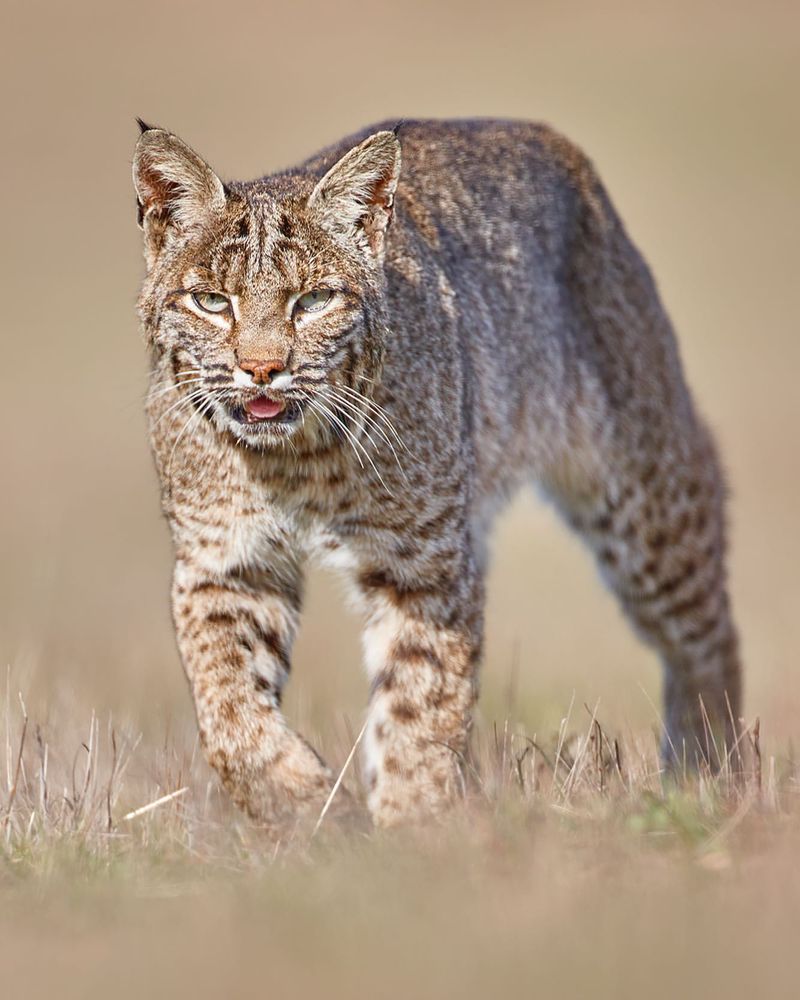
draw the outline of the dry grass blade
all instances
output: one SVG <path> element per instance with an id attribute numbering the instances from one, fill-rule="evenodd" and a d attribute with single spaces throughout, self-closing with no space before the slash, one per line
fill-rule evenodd
<path id="1" fill-rule="evenodd" d="M 21 694 L 20 692 L 19 698 L 23 716 L 23 723 L 19 743 L 14 770 L 13 782 L 10 787 L 5 817 L 4 818 L 4 828 L 7 829 L 16 797 L 21 772 L 28 725 L 28 714 Z"/>
<path id="2" fill-rule="evenodd" d="M 367 718 L 364 722 L 337 777 L 325 802 L 311 834 L 311 840 L 315 837 L 321 826 L 342 783 L 345 774 L 353 759 L 359 745 L 366 731 L 369 719 Z"/>
<path id="3" fill-rule="evenodd" d="M 188 786 L 184 786 L 149 803 L 125 814 L 122 818 L 123 821 L 129 821 L 151 812 L 163 805 L 183 795 L 189 790 Z"/>

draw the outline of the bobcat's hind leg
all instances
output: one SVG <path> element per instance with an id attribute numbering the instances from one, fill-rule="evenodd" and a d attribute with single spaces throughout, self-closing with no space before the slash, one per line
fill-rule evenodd
<path id="1" fill-rule="evenodd" d="M 600 493 L 587 503 L 561 502 L 571 523 L 592 546 L 603 574 L 637 631 L 660 655 L 664 669 L 665 731 L 661 755 L 670 767 L 693 767 L 702 762 L 715 768 L 723 766 L 726 754 L 734 756 L 742 694 L 738 645 L 727 593 L 725 562 L 724 485 L 713 444 L 706 428 L 694 421 L 677 434 L 657 439 L 651 427 L 641 427 L 637 439 L 617 452 L 618 460 L 608 462 Z"/>

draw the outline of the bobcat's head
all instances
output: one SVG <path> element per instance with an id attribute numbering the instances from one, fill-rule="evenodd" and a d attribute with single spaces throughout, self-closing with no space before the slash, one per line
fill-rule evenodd
<path id="1" fill-rule="evenodd" d="M 139 307 L 148 342 L 160 358 L 169 360 L 169 383 L 155 386 L 153 392 L 180 393 L 187 416 L 200 413 L 238 441 L 257 448 L 266 448 L 296 433 L 347 435 L 361 414 L 383 354 L 381 293 L 383 248 L 400 170 L 400 145 L 394 132 L 377 132 L 346 153 L 320 179 L 301 171 L 250 183 L 223 184 L 209 166 L 174 134 L 143 125 L 132 165 L 147 266 Z"/>

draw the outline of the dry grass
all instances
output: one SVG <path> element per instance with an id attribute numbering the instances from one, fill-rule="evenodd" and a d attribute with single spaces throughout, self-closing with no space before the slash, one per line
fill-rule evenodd
<path id="1" fill-rule="evenodd" d="M 197 740 L 189 733 L 171 736 L 160 747 L 92 713 L 82 730 L 75 725 L 76 710 L 44 726 L 29 714 L 21 693 L 14 699 L 8 691 L 3 729 L 5 793 L 0 809 L 3 873 L 8 879 L 51 875 L 54 858 L 71 854 L 96 875 L 127 865 L 133 872 L 157 859 L 182 866 L 189 882 L 200 866 L 204 875 L 216 868 L 243 873 L 313 853 L 317 834 L 331 836 L 342 845 L 365 836 L 350 830 L 331 830 L 323 812 L 310 840 L 294 834 L 276 842 L 234 810 L 199 754 Z M 595 832 L 626 831 L 634 840 L 654 835 L 690 850 L 698 859 L 724 846 L 732 832 L 753 813 L 763 821 L 794 814 L 800 791 L 800 772 L 792 755 L 763 754 L 759 720 L 744 728 L 735 747 L 712 747 L 713 769 L 675 776 L 665 773 L 659 761 L 657 726 L 640 738 L 614 736 L 604 729 L 596 709 L 571 703 L 556 733 L 547 739 L 529 733 L 510 719 L 474 731 L 469 758 L 463 760 L 464 797 L 451 816 L 431 826 L 433 841 L 464 824 L 485 832 L 512 823 L 523 829 L 530 823 Z M 352 746 L 328 747 L 329 757 L 343 761 L 340 776 L 358 798 Z M 421 844 L 429 834 L 417 830 Z"/>
<path id="2" fill-rule="evenodd" d="M 63 703 L 44 725 L 9 693 L 4 722 L 5 788 L 0 807 L 0 962 L 21 996 L 160 996 L 283 996 L 480 997 L 489 990 L 548 996 L 705 996 L 791 996 L 795 951 L 786 953 L 800 892 L 796 855 L 800 840 L 800 771 L 791 756 L 763 748 L 758 722 L 749 727 L 718 773 L 666 781 L 657 762 L 657 731 L 617 738 L 588 706 L 571 706 L 557 732 L 540 739 L 508 720 L 475 733 L 464 802 L 450 817 L 424 830 L 367 834 L 322 826 L 315 840 L 275 842 L 231 808 L 200 758 L 190 729 L 159 745 L 93 715 L 80 724 Z M 328 747 L 331 758 L 345 760 L 349 746 Z M 47 962 L 35 961 L 45 937 Z"/>

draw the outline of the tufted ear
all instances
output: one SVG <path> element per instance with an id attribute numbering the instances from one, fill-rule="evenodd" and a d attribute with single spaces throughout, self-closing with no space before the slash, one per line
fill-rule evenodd
<path id="1" fill-rule="evenodd" d="M 149 127 L 139 119 L 141 132 L 133 158 L 133 180 L 137 198 L 139 223 L 145 231 L 146 238 L 156 239 L 160 243 L 169 228 L 184 231 L 203 222 L 210 214 L 220 211 L 225 205 L 226 196 L 223 184 L 207 164 L 178 137 L 162 129 Z"/>
<path id="2" fill-rule="evenodd" d="M 344 155 L 317 184 L 309 198 L 308 207 L 322 225 L 334 233 L 353 239 L 377 256 L 381 255 L 386 230 L 391 220 L 395 193 L 399 178 L 401 162 L 400 142 L 392 131 L 382 131 L 372 135 Z"/>

